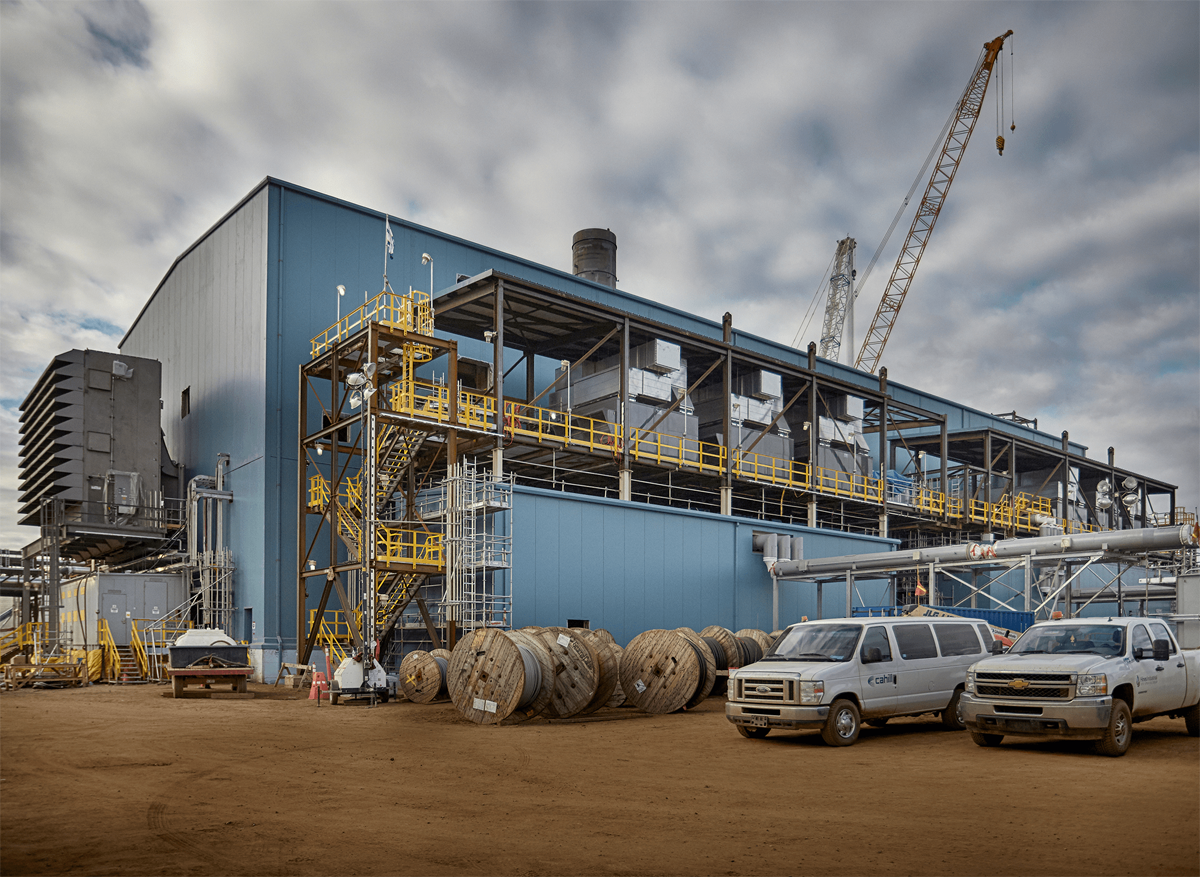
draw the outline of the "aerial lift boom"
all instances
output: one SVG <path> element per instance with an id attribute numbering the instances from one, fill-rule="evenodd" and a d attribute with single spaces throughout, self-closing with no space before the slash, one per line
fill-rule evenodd
<path id="1" fill-rule="evenodd" d="M 1014 33 L 1009 30 L 1004 34 L 985 44 L 968 85 L 960 99 L 954 119 L 942 147 L 941 152 L 871 325 L 865 336 L 855 366 L 872 373 L 877 370 L 879 361 L 961 160 L 980 114 L 993 66 L 1006 39 Z M 997 137 L 997 148 L 1003 151 L 1003 137 Z"/>

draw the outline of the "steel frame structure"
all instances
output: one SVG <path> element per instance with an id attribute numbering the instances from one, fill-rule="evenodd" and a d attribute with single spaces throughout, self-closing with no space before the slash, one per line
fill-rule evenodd
<path id="1" fill-rule="evenodd" d="M 1071 452 L 1064 438 L 1061 450 L 995 430 L 953 432 L 947 416 L 900 400 L 889 394 L 886 368 L 879 371 L 877 387 L 865 388 L 818 371 L 816 344 L 809 347 L 806 368 L 735 345 L 731 317 L 726 315 L 722 339 L 701 335 L 491 270 L 464 280 L 433 302 L 439 330 L 491 343 L 494 408 L 504 414 L 501 435 L 474 441 L 475 453 L 492 450 L 494 470 L 511 469 L 522 483 L 607 495 L 646 501 L 881 535 L 899 534 L 906 542 L 932 538 L 951 541 L 969 533 L 1034 534 L 1053 511 L 1045 497 L 1022 495 L 1011 487 L 992 491 L 990 477 L 1001 469 L 983 465 L 978 444 L 1017 446 L 1016 466 L 1075 468 L 1097 471 L 1097 462 Z M 623 377 L 633 348 L 653 338 L 678 344 L 688 362 L 688 381 L 719 388 L 724 400 L 723 442 L 709 444 L 635 429 L 621 416 L 616 424 L 541 407 L 548 388 L 535 384 L 535 356 L 569 363 L 572 371 L 590 360 L 618 356 Z M 816 422 L 833 395 L 851 395 L 864 400 L 863 433 L 877 436 L 879 461 L 913 460 L 919 450 L 937 463 L 908 494 L 900 495 L 885 478 L 842 478 L 797 460 L 781 460 L 756 453 L 754 446 L 727 455 L 734 423 L 729 399 L 738 376 L 757 367 L 782 375 L 783 415 L 791 416 L 795 435 L 807 438 L 807 460 L 816 460 Z M 987 497 L 959 498 L 940 489 L 963 467 L 988 474 Z M 1136 477 L 1144 496 L 1168 494 L 1170 520 L 1175 518 L 1174 487 L 1115 467 L 1110 459 L 1110 477 Z M 505 379 L 524 365 L 526 398 L 505 394 Z M 521 354 L 505 367 L 504 350 Z M 1088 525 L 1066 520 L 1065 528 L 1089 529 Z M 620 399 L 630 395 L 622 377 Z"/>

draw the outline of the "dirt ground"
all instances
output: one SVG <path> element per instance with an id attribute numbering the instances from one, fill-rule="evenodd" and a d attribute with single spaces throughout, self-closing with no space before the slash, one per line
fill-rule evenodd
<path id="1" fill-rule="evenodd" d="M 857 746 L 826 748 L 815 733 L 774 734 L 763 740 L 744 740 L 723 717 L 723 698 L 713 697 L 692 712 L 654 717 L 629 709 L 603 710 L 590 720 L 483 728 L 460 718 L 451 704 L 328 705 L 258 685 L 254 700 L 170 699 L 164 686 L 97 686 L 78 690 L 28 690 L 0 693 L 0 873 L 121 875 L 524 874 L 1019 874 L 1197 874 L 1200 870 L 1200 741 L 1186 735 L 1182 720 L 1157 719 L 1137 727 L 1131 752 L 1119 760 L 1094 756 L 1085 742 L 1007 742 L 997 750 L 979 749 L 965 732 L 946 732 L 933 717 L 895 721 L 881 729 L 865 728 Z"/>

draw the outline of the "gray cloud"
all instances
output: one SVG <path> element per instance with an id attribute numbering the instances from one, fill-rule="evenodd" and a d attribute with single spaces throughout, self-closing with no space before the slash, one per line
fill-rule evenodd
<path id="1" fill-rule="evenodd" d="M 0 485 L 0 539 L 15 546 L 30 537 L 14 531 L 15 401 L 21 399 L 52 353 L 74 346 L 112 348 L 174 258 L 267 173 L 565 269 L 573 230 L 599 224 L 618 232 L 622 288 L 714 319 L 731 309 L 737 327 L 790 343 L 839 237 L 856 236 L 861 268 L 880 239 L 970 74 L 982 43 L 1011 27 L 1015 32 L 1014 131 L 1002 158 L 994 152 L 996 124 L 990 96 L 883 360 L 893 378 L 991 411 L 1017 410 L 1092 446 L 1096 457 L 1111 443 L 1125 465 L 1181 484 L 1180 502 L 1200 506 L 1200 62 L 1196 3 L 791 3 L 288 3 L 0 4 L 0 280 L 5 291 L 0 336 L 8 366 L 0 377 L 3 481 Z M 909 218 L 903 220 L 856 306 L 860 333 L 870 321 Z M 819 311 L 801 346 L 820 331 Z"/>

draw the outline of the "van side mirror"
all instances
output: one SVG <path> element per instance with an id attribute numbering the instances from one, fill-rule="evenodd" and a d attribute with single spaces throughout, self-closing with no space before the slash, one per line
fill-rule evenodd
<path id="1" fill-rule="evenodd" d="M 1168 640 L 1162 639 L 1153 640 L 1153 660 L 1156 662 L 1165 662 L 1169 660 L 1170 650 L 1170 644 Z"/>
<path id="2" fill-rule="evenodd" d="M 1143 660 L 1144 656 L 1144 649 L 1141 647 L 1136 647 L 1133 651 L 1133 656 L 1135 660 L 1139 661 Z"/>
<path id="3" fill-rule="evenodd" d="M 882 653 L 880 648 L 876 647 L 871 647 L 866 650 L 863 663 L 877 663 L 882 661 Z"/>
<path id="4" fill-rule="evenodd" d="M 989 645 L 989 652 L 993 655 L 1001 655 L 1004 651 L 1004 646 L 999 640 L 993 639 Z"/>

